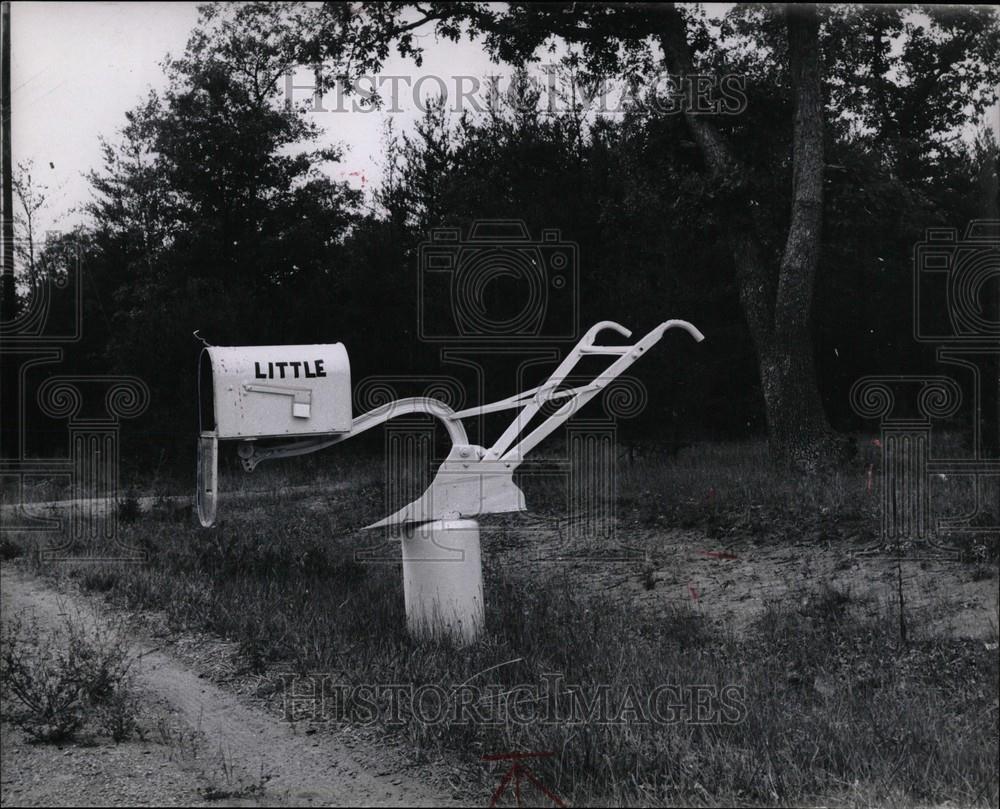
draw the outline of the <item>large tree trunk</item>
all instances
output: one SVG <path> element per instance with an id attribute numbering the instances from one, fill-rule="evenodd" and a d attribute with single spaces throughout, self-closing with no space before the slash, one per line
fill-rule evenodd
<path id="1" fill-rule="evenodd" d="M 790 226 L 780 267 L 776 273 L 764 260 L 748 194 L 745 170 L 729 144 L 707 116 L 688 113 L 685 120 L 701 151 L 716 189 L 720 216 L 725 222 L 725 237 L 735 262 L 742 309 L 756 347 L 772 457 L 778 462 L 812 470 L 829 458 L 835 447 L 818 392 L 810 326 L 814 281 L 819 258 L 823 199 L 823 113 L 818 35 L 819 25 L 815 5 L 792 10 L 788 17 L 789 60 L 795 100 L 793 143 L 793 197 Z M 694 72 L 683 19 L 675 6 L 665 12 L 661 39 L 670 73 L 684 77 Z"/>
<path id="2" fill-rule="evenodd" d="M 788 9 L 787 25 L 790 73 L 795 97 L 795 112 L 793 136 L 793 188 L 790 226 L 779 272 L 772 336 L 761 357 L 762 382 L 767 408 L 772 445 L 779 459 L 793 461 L 813 469 L 831 447 L 831 437 L 818 391 L 810 325 L 814 285 L 820 253 L 823 206 L 824 153 L 823 110 L 819 46 L 819 23 L 816 7 L 810 4 Z"/>

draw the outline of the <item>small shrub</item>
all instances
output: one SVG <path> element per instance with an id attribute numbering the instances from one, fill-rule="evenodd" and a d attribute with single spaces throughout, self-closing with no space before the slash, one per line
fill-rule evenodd
<path id="1" fill-rule="evenodd" d="M 3 539 L 0 543 L 0 561 L 7 561 L 22 556 L 25 550 L 18 544 L 8 539 Z"/>
<path id="2" fill-rule="evenodd" d="M 994 577 L 995 571 L 990 566 L 983 564 L 979 564 L 970 572 L 970 580 L 974 582 L 988 580 Z"/>
<path id="3" fill-rule="evenodd" d="M 644 569 L 640 577 L 640 582 L 647 591 L 655 589 L 656 583 L 654 575 L 654 569 L 651 565 L 644 568 Z"/>
<path id="4" fill-rule="evenodd" d="M 255 773 L 240 765 L 235 761 L 231 753 L 227 754 L 226 750 L 220 746 L 218 754 L 218 773 L 209 776 L 208 783 L 199 788 L 199 792 L 206 801 L 258 799 L 264 796 L 267 784 L 273 777 L 266 770 L 262 759 L 259 771 Z"/>
<path id="5" fill-rule="evenodd" d="M 141 508 L 138 499 L 133 492 L 132 492 L 118 502 L 118 519 L 123 523 L 130 524 L 136 522 L 141 515 Z"/>
<path id="6" fill-rule="evenodd" d="M 50 632 L 41 631 L 37 622 L 17 616 L 5 623 L 0 641 L 0 683 L 16 704 L 10 718 L 36 742 L 55 742 L 72 737 L 90 717 L 118 699 L 121 703 L 108 709 L 119 714 L 113 723 L 120 734 L 132 727 L 124 715 L 131 662 L 124 639 L 116 633 L 86 628 L 79 618 L 68 618 L 64 626 Z"/>
<path id="7" fill-rule="evenodd" d="M 98 729 L 117 743 L 127 740 L 138 734 L 139 729 L 138 723 L 139 709 L 138 700 L 133 692 L 124 683 L 115 688 L 111 695 L 96 705 L 96 721 Z"/>
<path id="8" fill-rule="evenodd" d="M 264 643 L 254 635 L 248 634 L 240 641 L 237 657 L 239 664 L 239 670 L 254 674 L 261 674 L 267 671 L 267 655 Z"/>
<path id="9" fill-rule="evenodd" d="M 87 568 L 80 577 L 80 586 L 82 590 L 102 593 L 106 593 L 112 590 L 118 580 L 118 572 L 109 568 Z"/>
<path id="10" fill-rule="evenodd" d="M 5 625 L 0 648 L 0 679 L 5 693 L 11 695 L 19 704 L 10 714 L 10 718 L 34 740 L 44 742 L 57 742 L 72 736 L 83 723 L 85 694 L 79 678 L 69 665 L 50 656 L 50 648 L 44 650 L 35 624 L 27 624 L 15 619 Z"/>

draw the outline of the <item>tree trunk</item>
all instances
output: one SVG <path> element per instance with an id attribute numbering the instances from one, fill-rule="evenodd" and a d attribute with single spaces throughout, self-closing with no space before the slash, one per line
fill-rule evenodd
<path id="1" fill-rule="evenodd" d="M 2 187 L 2 217 L 0 239 L 0 262 L 2 266 L 2 285 L 0 305 L 0 319 L 11 330 L 18 314 L 14 269 L 12 165 L 11 130 L 11 116 L 10 3 L 4 1 L 0 7 L 0 24 L 2 28 L 0 63 L 0 139 L 0 183 Z M 2 413 L 0 420 L 0 456 L 7 458 L 20 457 L 19 434 L 19 410 L 18 368 L 12 351 L 0 351 L 0 409 Z"/>
<path id="2" fill-rule="evenodd" d="M 815 5 L 809 4 L 787 10 L 789 64 L 795 101 L 793 140 L 793 188 L 790 226 L 779 272 L 771 343 L 763 352 L 761 366 L 765 400 L 772 399 L 767 409 L 773 452 L 782 460 L 814 468 L 832 448 L 832 435 L 827 423 L 818 391 L 810 326 L 814 287 L 820 252 L 823 208 L 824 133 L 819 44 L 819 21 Z"/>
<path id="3" fill-rule="evenodd" d="M 721 218 L 726 224 L 724 236 L 734 259 L 742 308 L 757 352 L 772 459 L 810 471 L 828 460 L 835 447 L 818 392 L 810 325 L 814 283 L 820 248 L 823 198 L 823 112 L 818 34 L 819 24 L 815 5 L 789 11 L 788 22 L 789 59 L 795 102 L 793 142 L 793 197 L 790 226 L 780 267 L 776 273 L 765 263 L 747 189 L 746 170 L 724 137 L 706 116 L 687 111 L 685 120 L 703 156 L 715 189 Z M 673 6 L 665 13 L 661 40 L 670 72 L 683 77 L 694 73 L 684 22 L 678 10 Z"/>

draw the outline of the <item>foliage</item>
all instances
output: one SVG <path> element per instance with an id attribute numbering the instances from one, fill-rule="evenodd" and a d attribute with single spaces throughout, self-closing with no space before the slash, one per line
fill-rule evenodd
<path id="1" fill-rule="evenodd" d="M 694 320 L 710 338 L 693 353 L 680 343 L 649 358 L 635 372 L 648 390 L 650 407 L 622 427 L 625 436 L 681 444 L 697 435 L 722 438 L 760 435 L 766 427 L 760 377 L 725 236 L 730 223 L 716 204 L 720 191 L 682 118 L 638 94 L 618 114 L 589 114 L 576 102 L 555 115 L 542 110 L 537 89 L 523 70 L 480 114 L 455 115 L 433 102 L 412 131 L 386 130 L 384 180 L 366 200 L 333 178 L 339 150 L 320 146 L 320 129 L 304 109 L 281 103 L 281 77 L 290 65 L 324 63 L 328 83 L 376 72 L 393 49 L 419 61 L 427 29 L 449 40 L 478 36 L 499 59 L 545 58 L 560 35 L 574 39 L 560 70 L 580 86 L 610 73 L 642 85 L 660 65 L 655 38 L 661 11 L 599 4 L 421 4 L 251 4 L 207 6 L 184 54 L 164 63 L 171 85 L 131 110 L 119 135 L 104 144 L 104 166 L 93 173 L 92 224 L 45 247 L 42 264 L 59 273 L 70 243 L 87 271 L 83 316 L 89 327 L 70 357 L 81 371 L 134 373 L 152 385 L 152 409 L 125 431 L 125 462 L 138 468 L 151 457 L 172 469 L 188 469 L 197 427 L 194 330 L 214 344 L 346 341 L 357 381 L 373 374 L 463 374 L 417 336 L 419 306 L 447 318 L 450 300 L 419 301 L 419 246 L 436 226 L 468 228 L 480 218 L 520 218 L 535 240 L 548 227 L 579 247 L 579 325 L 611 317 L 641 331 L 669 314 Z M 998 26 L 994 9 L 832 6 L 823 11 L 826 114 L 825 219 L 812 332 L 821 398 L 835 428 L 856 427 L 846 392 L 858 376 L 890 369 L 921 372 L 934 361 L 911 341 L 911 252 L 927 226 L 959 226 L 995 208 L 996 141 L 986 129 L 974 144 L 968 136 L 994 95 Z M 746 170 L 743 182 L 766 264 L 776 268 L 786 241 L 791 203 L 791 101 L 782 23 L 772 7 L 741 4 L 714 23 L 695 6 L 683 9 L 697 70 L 745 77 L 746 110 L 713 119 Z M 517 362 L 497 359 L 496 379 L 513 380 Z M 515 300 L 523 290 L 498 282 L 493 300 Z M 129 442 L 129 435 L 158 435 L 155 442 Z"/>
<path id="2" fill-rule="evenodd" d="M 297 18 L 295 10 L 267 4 L 247 4 L 224 16 L 210 7 L 181 57 L 163 62 L 171 81 L 163 97 L 153 94 L 129 114 L 117 142 L 104 142 L 104 166 L 90 175 L 95 194 L 85 262 L 105 302 L 111 300 L 107 333 L 96 335 L 102 341 L 105 367 L 155 380 L 153 406 L 141 428 L 157 423 L 180 434 L 193 428 L 194 373 L 199 345 L 191 336 L 196 329 L 215 343 L 294 341 L 312 316 L 319 315 L 338 292 L 335 270 L 359 195 L 328 176 L 329 165 L 341 159 L 337 148 L 316 146 L 319 128 L 301 111 L 278 104 L 279 82 L 295 56 L 288 43 Z"/>

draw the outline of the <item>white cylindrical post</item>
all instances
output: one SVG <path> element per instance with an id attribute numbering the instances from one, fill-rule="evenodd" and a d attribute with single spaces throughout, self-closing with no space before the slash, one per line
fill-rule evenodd
<path id="1" fill-rule="evenodd" d="M 479 527 L 478 522 L 470 519 L 437 520 L 420 525 L 402 539 L 403 582 L 408 629 L 415 636 L 449 636 L 458 643 L 472 643 L 484 627 L 483 587 Z"/>

